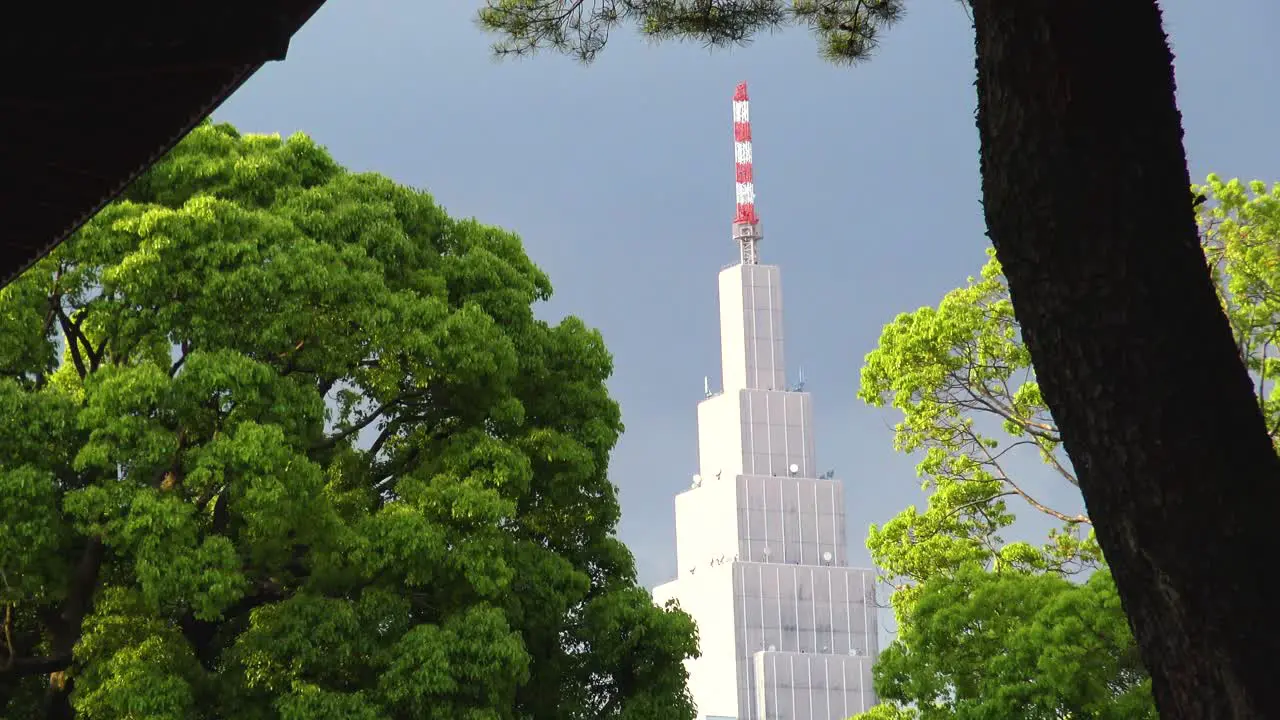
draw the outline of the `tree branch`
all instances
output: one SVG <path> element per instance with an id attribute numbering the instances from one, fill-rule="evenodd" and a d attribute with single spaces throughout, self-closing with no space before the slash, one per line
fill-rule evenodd
<path id="1" fill-rule="evenodd" d="M 980 442 L 972 430 L 968 428 L 968 433 L 987 458 L 994 468 L 1000 473 L 999 480 L 1007 485 L 1026 502 L 1034 508 L 1045 514 L 1049 515 L 1069 524 L 1092 523 L 1085 515 L 1078 515 L 1074 517 L 1068 516 L 1037 501 L 1012 480 L 999 464 L 996 458 L 984 444 Z"/>
<path id="2" fill-rule="evenodd" d="M 79 562 L 72 576 L 66 597 L 58 614 L 50 622 L 52 652 L 46 655 L 34 657 L 17 657 L 10 643 L 11 657 L 0 671 L 0 677 L 7 675 L 20 677 L 58 673 L 70 668 L 73 657 L 73 648 L 79 640 L 84 619 L 91 608 L 105 551 L 105 547 L 100 538 L 92 537 L 87 540 Z M 11 622 L 6 612 L 6 637 L 10 637 L 8 626 Z"/>
<path id="3" fill-rule="evenodd" d="M 327 437 L 312 449 L 323 449 L 332 447 L 354 434 L 358 433 L 373 423 L 386 412 L 402 402 L 406 398 L 398 396 L 374 410 L 354 424 L 335 434 Z"/>
<path id="4" fill-rule="evenodd" d="M 169 371 L 169 375 L 172 379 L 185 364 L 191 349 L 190 341 L 185 340 L 180 344 L 181 355 L 172 365 Z"/>
<path id="5" fill-rule="evenodd" d="M 81 380 L 87 377 L 88 372 L 80 352 L 78 334 L 62 307 L 58 307 L 55 311 L 71 354 L 73 363 Z"/>
<path id="6" fill-rule="evenodd" d="M 72 661 L 72 653 L 68 651 L 44 656 L 30 657 L 13 657 L 4 667 L 0 667 L 0 678 L 9 677 L 21 678 L 22 677 L 47 675 L 68 669 Z"/>

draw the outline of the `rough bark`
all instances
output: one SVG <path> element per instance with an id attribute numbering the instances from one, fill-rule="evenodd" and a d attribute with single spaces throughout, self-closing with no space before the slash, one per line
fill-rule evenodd
<path id="1" fill-rule="evenodd" d="M 1169 48 L 1155 0 L 971 0 L 977 37 L 978 109 L 985 216 L 1047 404 L 1055 418 L 1147 665 L 1162 719 L 1280 718 L 1280 685 L 1272 677 L 1275 658 L 1280 656 L 1280 619 L 1262 586 L 1271 578 L 1267 562 L 1280 555 L 1280 536 L 1272 528 L 1280 499 L 1280 467 L 1199 248 Z"/>

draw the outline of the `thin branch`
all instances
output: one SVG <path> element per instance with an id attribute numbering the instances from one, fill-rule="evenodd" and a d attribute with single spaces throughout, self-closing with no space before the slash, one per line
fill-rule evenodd
<path id="1" fill-rule="evenodd" d="M 1002 450 L 994 455 L 992 459 L 997 461 L 1007 453 L 1020 446 L 1029 445 L 1040 449 L 1040 446 L 1034 440 L 1020 440 L 1004 446 Z"/>
<path id="2" fill-rule="evenodd" d="M 46 675 L 65 670 L 70 667 L 72 660 L 72 653 L 68 651 L 44 656 L 15 658 L 4 667 L 0 669 L 0 677 L 22 677 Z"/>
<path id="3" fill-rule="evenodd" d="M 1011 407 L 1004 404 L 984 387 L 976 392 L 970 383 L 961 382 L 960 386 L 967 392 L 974 401 L 979 403 L 993 413 L 1019 425 L 1030 434 L 1054 442 L 1062 442 L 1055 426 L 1045 423 L 1039 423 L 1019 416 Z"/>
<path id="4" fill-rule="evenodd" d="M 1083 523 L 1091 525 L 1090 519 L 1083 515 L 1072 517 L 1048 507 L 1036 500 L 1011 479 L 987 447 L 976 437 L 971 428 L 967 428 L 969 435 L 985 455 L 990 463 L 1000 474 L 999 479 L 1010 487 L 1030 505 L 1041 512 L 1056 518 L 1066 523 L 1073 524 Z"/>
<path id="5" fill-rule="evenodd" d="M 380 418 L 388 411 L 406 400 L 405 396 L 399 396 L 385 403 L 354 424 L 349 426 L 342 431 L 326 438 L 313 449 L 322 449 L 332 447 L 354 434 L 358 433 Z"/>
<path id="6" fill-rule="evenodd" d="M 1054 469 L 1065 479 L 1074 486 L 1078 488 L 1079 484 L 1078 478 L 1062 464 L 1052 452 L 1042 450 L 1043 456 L 1053 469 Z"/>
<path id="7" fill-rule="evenodd" d="M 4 639 L 8 657 L 2 667 L 0 667 L 0 672 L 8 671 L 14 664 L 17 656 L 17 651 L 14 645 L 13 636 L 13 618 L 12 613 L 13 607 L 13 603 L 6 603 L 3 629 L 4 633 Z"/>
<path id="8" fill-rule="evenodd" d="M 998 499 L 1016 495 L 1014 491 L 1005 491 L 987 497 L 961 504 L 953 508 L 943 515 L 938 525 L 933 531 L 922 537 L 917 538 L 913 532 L 909 535 L 909 540 L 913 545 L 930 540 L 943 531 L 941 523 L 951 519 L 968 509 L 983 506 Z"/>
<path id="9" fill-rule="evenodd" d="M 372 444 L 367 453 L 368 458 L 372 459 L 377 457 L 385 444 L 409 419 L 401 416 L 389 422 Z"/>
<path id="10" fill-rule="evenodd" d="M 1268 340 L 1263 340 L 1260 347 L 1261 357 L 1259 366 L 1257 393 L 1261 409 L 1265 411 L 1265 401 L 1266 363 L 1268 355 L 1268 351 L 1270 343 Z"/>

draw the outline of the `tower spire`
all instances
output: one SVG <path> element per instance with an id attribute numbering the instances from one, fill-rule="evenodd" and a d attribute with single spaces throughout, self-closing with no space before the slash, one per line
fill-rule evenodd
<path id="1" fill-rule="evenodd" d="M 742 264 L 755 264 L 759 263 L 758 244 L 762 237 L 759 218 L 756 213 L 753 174 L 752 141 L 747 88 L 747 84 L 743 82 L 737 85 L 733 99 L 733 108 L 736 184 L 736 212 L 733 224 L 733 236 L 740 248 L 740 257 Z"/>

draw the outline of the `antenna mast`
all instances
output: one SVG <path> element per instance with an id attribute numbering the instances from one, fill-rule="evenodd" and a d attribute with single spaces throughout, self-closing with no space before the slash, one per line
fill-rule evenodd
<path id="1" fill-rule="evenodd" d="M 747 86 L 744 82 L 737 85 L 733 99 L 733 110 L 736 174 L 736 213 L 733 224 L 733 238 L 739 244 L 741 264 L 755 264 L 759 263 L 758 244 L 762 237 L 759 219 L 756 213 L 753 177 L 752 144 L 748 102 Z"/>

